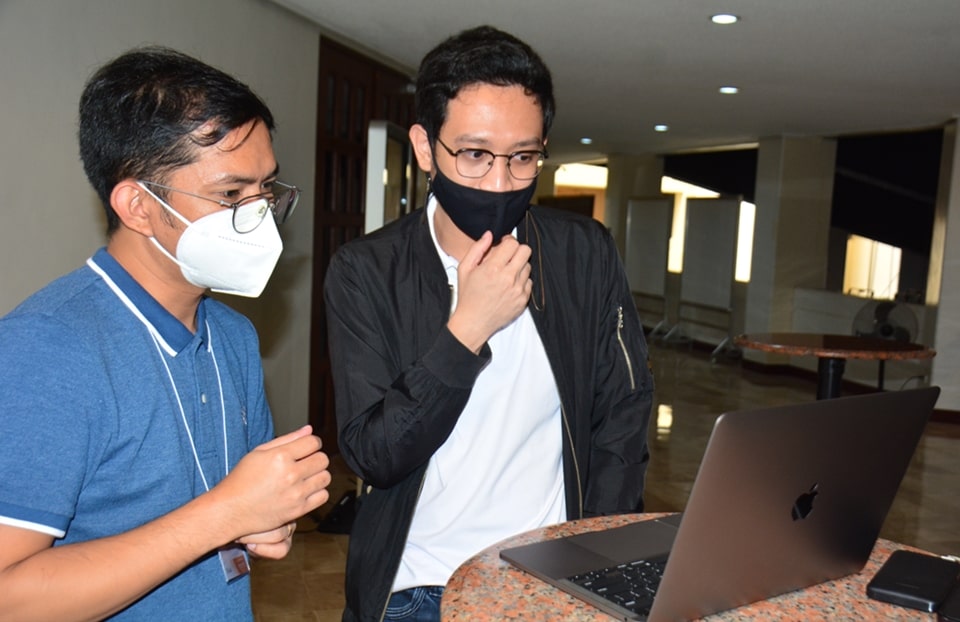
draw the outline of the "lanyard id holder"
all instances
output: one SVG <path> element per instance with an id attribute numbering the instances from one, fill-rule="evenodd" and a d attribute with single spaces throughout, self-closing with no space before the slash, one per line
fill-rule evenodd
<path id="1" fill-rule="evenodd" d="M 250 570 L 249 561 L 245 547 L 238 545 L 232 545 L 218 549 L 218 555 L 227 584 L 245 575 L 249 574 Z"/>
<path id="2" fill-rule="evenodd" d="M 250 573 L 249 559 L 247 552 L 242 545 L 233 544 L 220 548 L 217 553 L 227 583 Z M 209 492 L 209 485 L 201 464 L 180 395 L 170 369 L 156 336 L 151 332 L 158 354 L 167 374 L 180 413 L 181 419 L 194 459 L 197 470 L 200 476 L 205 490 Z M 211 356 L 216 373 L 220 399 L 221 417 L 223 428 L 224 470 L 225 474 L 229 473 L 229 460 L 226 416 L 222 382 L 219 368 L 213 346 L 212 332 L 207 324 L 208 344 L 208 351 Z"/>

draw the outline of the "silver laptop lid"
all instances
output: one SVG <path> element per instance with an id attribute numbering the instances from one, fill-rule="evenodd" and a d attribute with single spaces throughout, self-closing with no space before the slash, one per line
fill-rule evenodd
<path id="1" fill-rule="evenodd" d="M 716 422 L 690 496 L 651 614 L 650 620 L 692 619 L 860 571 L 868 558 L 938 396 L 939 387 L 896 391 L 724 414 Z"/>

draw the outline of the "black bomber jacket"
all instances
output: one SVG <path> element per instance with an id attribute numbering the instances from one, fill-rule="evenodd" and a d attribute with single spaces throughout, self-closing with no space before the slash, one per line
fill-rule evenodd
<path id="1" fill-rule="evenodd" d="M 422 208 L 371 234 L 344 245 L 332 259 L 324 284 L 340 450 L 349 467 L 364 480 L 366 493 L 359 500 L 349 543 L 344 620 L 381 621 L 399 563 L 428 461 L 452 431 L 479 372 L 492 356 L 486 344 L 478 356 L 466 348 L 445 328 L 451 305 L 450 287 Z M 518 239 L 531 247 L 533 292 L 528 305 L 549 360 L 560 395 L 564 428 L 563 462 L 568 518 L 642 511 L 645 473 L 649 458 L 646 439 L 654 389 L 642 329 L 620 259 L 611 236 L 599 222 L 554 208 L 531 207 L 518 229 Z"/>

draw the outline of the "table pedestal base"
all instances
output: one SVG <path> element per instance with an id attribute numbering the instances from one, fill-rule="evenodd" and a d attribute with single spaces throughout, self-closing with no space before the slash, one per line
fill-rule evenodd
<path id="1" fill-rule="evenodd" d="M 821 357 L 818 362 L 818 376 L 817 399 L 828 399 L 839 397 L 841 393 L 842 379 L 845 367 L 845 359 L 841 358 Z"/>

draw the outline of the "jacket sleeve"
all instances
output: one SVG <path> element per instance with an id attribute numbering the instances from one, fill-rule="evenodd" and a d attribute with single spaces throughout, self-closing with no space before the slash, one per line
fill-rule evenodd
<path id="1" fill-rule="evenodd" d="M 487 345 L 476 355 L 460 343 L 445 326 L 446 315 L 441 308 L 429 310 L 440 315 L 420 353 L 416 344 L 423 327 L 415 286 L 407 281 L 404 292 L 362 256 L 345 246 L 334 257 L 326 274 L 324 290 L 340 449 L 348 465 L 367 483 L 379 488 L 391 487 L 425 464 L 450 434 L 468 398 L 478 374 L 492 357 Z M 436 307 L 442 307 L 443 301 L 436 300 Z"/>
<path id="2" fill-rule="evenodd" d="M 648 352 L 640 320 L 619 255 L 610 235 L 605 235 L 606 244 L 601 254 L 604 290 L 601 294 L 603 307 L 599 315 L 597 365 L 594 378 L 595 394 L 592 418 L 591 450 L 587 481 L 584 512 L 587 516 L 642 511 L 645 475 L 649 459 L 647 437 L 653 397 L 653 379 L 648 363 Z"/>

